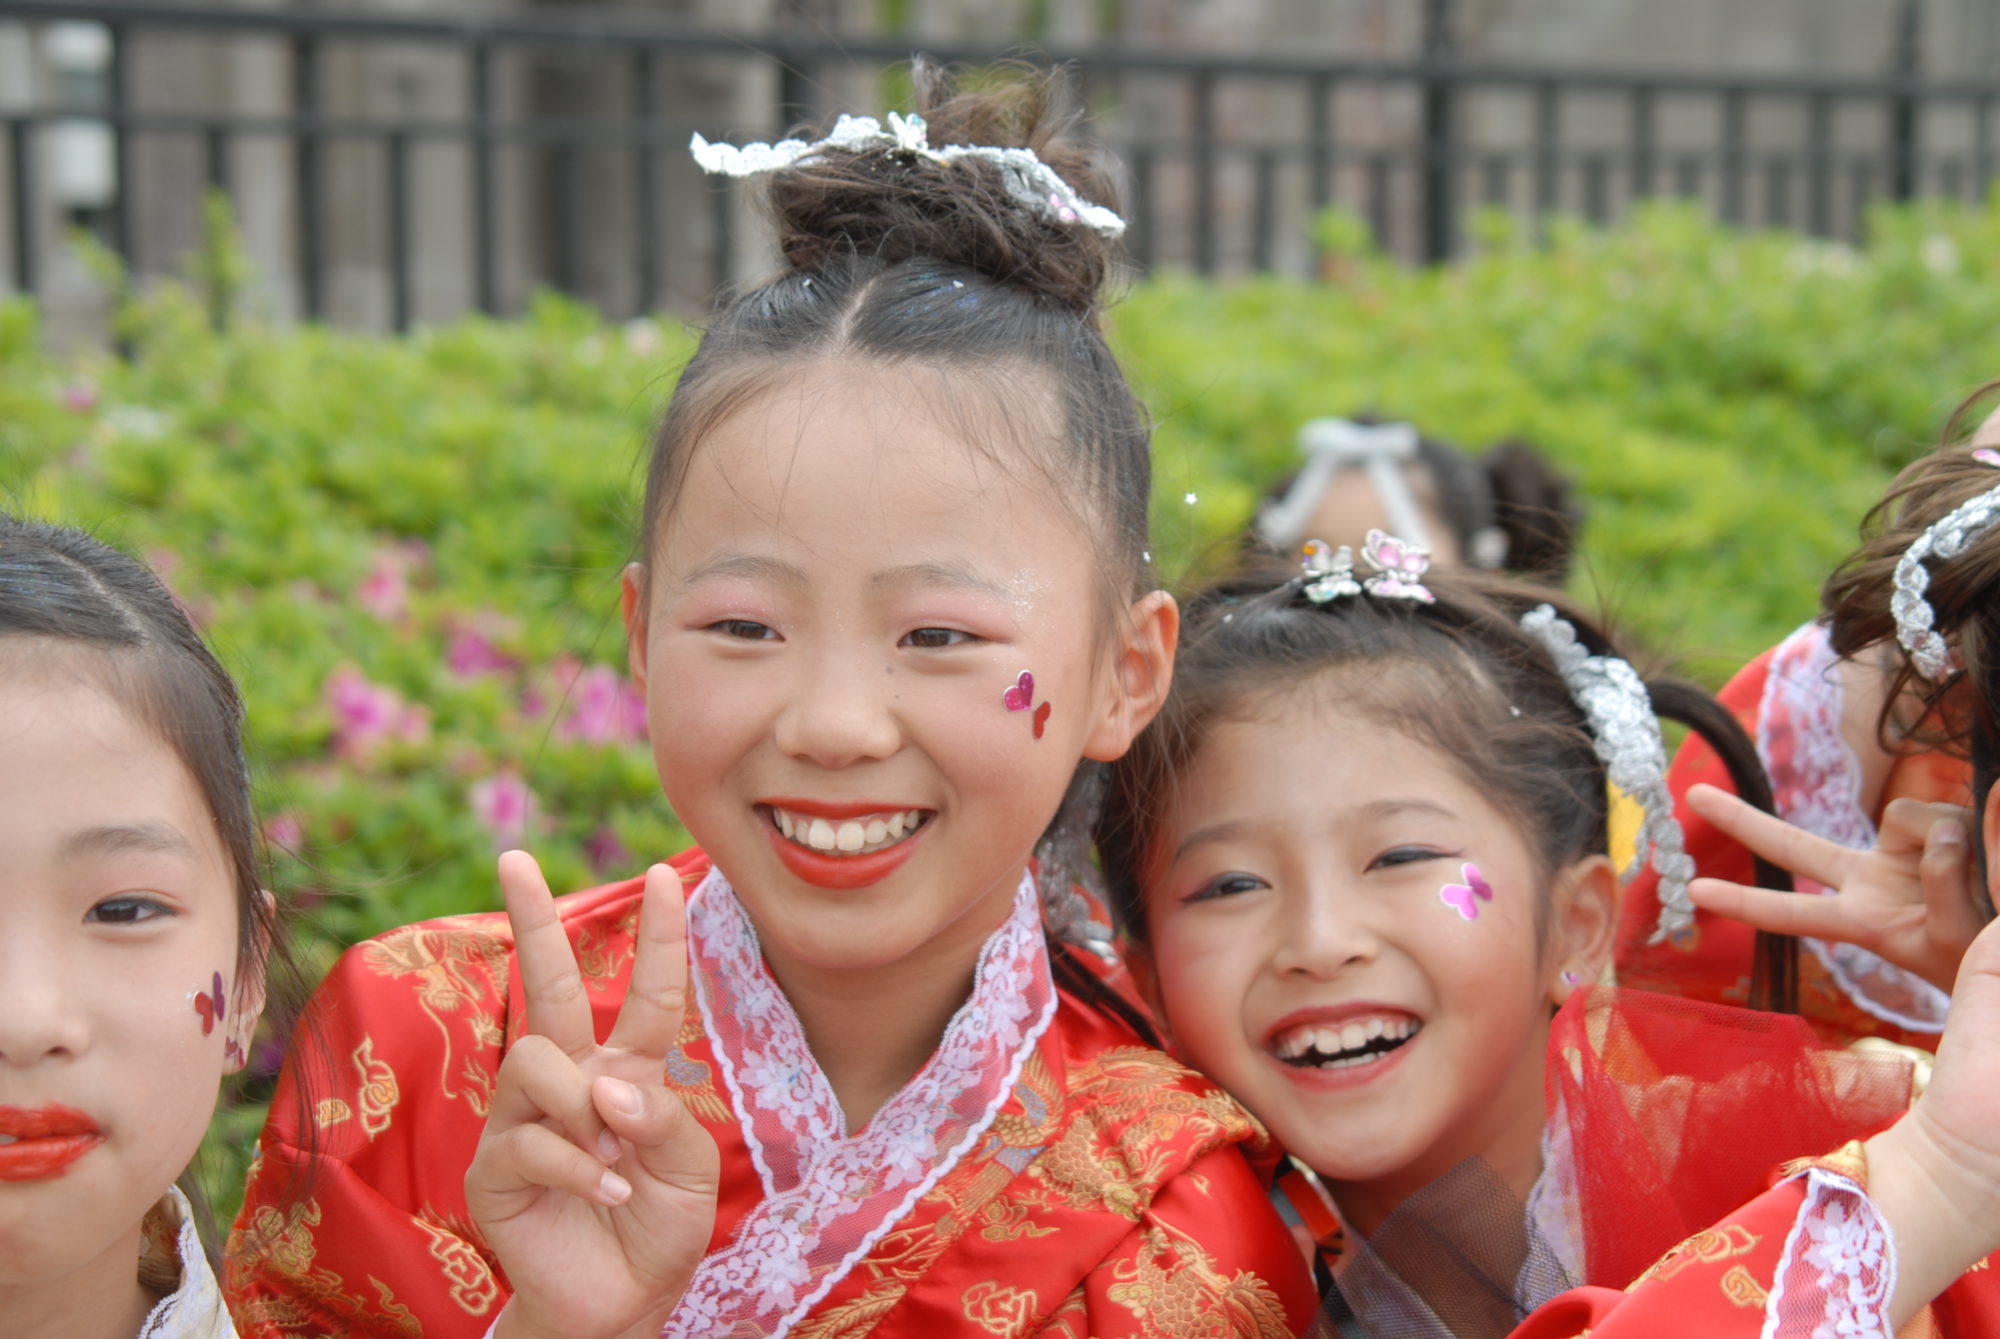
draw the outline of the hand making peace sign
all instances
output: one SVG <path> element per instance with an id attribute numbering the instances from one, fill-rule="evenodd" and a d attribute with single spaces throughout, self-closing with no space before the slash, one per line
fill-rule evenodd
<path id="1" fill-rule="evenodd" d="M 513 850 L 500 857 L 499 872 L 520 966 L 528 1029 L 506 1052 L 485 1130 L 465 1179 L 470 1214 L 503 1265 L 514 1292 L 494 1330 L 495 1339 L 564 1335 L 587 1339 L 632 1335 L 655 1339 L 708 1246 L 720 1172 L 712 1137 L 662 1084 L 665 1061 L 682 1025 L 688 973 L 684 899 L 676 871 L 659 864 L 647 870 L 629 991 L 608 1040 L 597 1043 L 581 973 L 546 882 L 531 855 Z"/>

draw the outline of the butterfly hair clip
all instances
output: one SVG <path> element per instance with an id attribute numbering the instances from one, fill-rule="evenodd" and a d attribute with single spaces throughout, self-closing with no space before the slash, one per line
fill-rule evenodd
<path id="1" fill-rule="evenodd" d="M 1420 580 L 1430 565 L 1430 551 L 1372 528 L 1368 533 L 1361 557 L 1376 573 L 1357 580 L 1352 551 L 1347 545 L 1334 548 L 1319 540 L 1307 541 L 1302 550 L 1302 592 L 1313 604 L 1324 604 L 1339 598 L 1367 594 L 1380 598 L 1435 603 L 1435 597 Z"/>

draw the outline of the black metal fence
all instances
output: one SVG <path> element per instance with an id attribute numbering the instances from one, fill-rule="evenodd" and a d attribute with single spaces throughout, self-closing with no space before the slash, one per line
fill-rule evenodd
<path id="1" fill-rule="evenodd" d="M 100 87 L 81 99 L 52 85 L 0 101 L 7 280 L 29 294 L 44 287 L 68 221 L 88 223 L 140 273 L 170 264 L 157 238 L 184 235 L 205 183 L 243 202 L 251 156 L 277 237 L 264 261 L 300 317 L 344 320 L 336 285 L 370 287 L 378 322 L 398 328 L 465 310 L 514 311 L 540 285 L 579 293 L 618 313 L 699 304 L 748 265 L 737 186 L 699 177 L 685 157 L 690 132 L 772 138 L 798 120 L 880 96 L 909 39 L 774 31 L 750 35 L 585 11 L 491 22 L 70 0 L 0 0 L 0 31 L 33 36 L 56 23 L 101 25 L 110 40 Z M 1917 0 L 1889 7 L 1882 74 L 1820 79 L 1504 65 L 1454 55 L 1452 0 L 1423 0 L 1422 51 L 1409 59 L 1217 56 L 1115 45 L 1051 51 L 1126 169 L 1130 251 L 1141 266 L 1181 265 L 1204 273 L 1314 269 L 1310 219 L 1327 204 L 1353 210 L 1390 251 L 1416 261 L 1448 260 L 1464 245 L 1468 210 L 1497 206 L 1528 222 L 1557 210 L 1607 220 L 1648 196 L 1697 198 L 1731 223 L 1787 225 L 1838 238 L 1855 236 L 1870 201 L 1923 194 L 1983 196 L 1993 172 L 1993 84 L 1926 80 L 1917 73 Z M 260 109 L 142 76 L 149 50 L 247 50 L 277 91 Z M 100 209 L 66 216 L 47 199 L 44 152 L 62 126 L 101 126 L 114 187 Z M 395 106 L 370 97 L 370 53 L 414 53 L 426 62 Z M 931 47 L 943 60 L 989 60 L 996 51 Z"/>

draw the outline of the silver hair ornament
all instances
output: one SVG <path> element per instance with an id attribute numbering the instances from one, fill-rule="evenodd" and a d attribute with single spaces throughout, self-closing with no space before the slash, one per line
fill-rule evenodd
<path id="1" fill-rule="evenodd" d="M 1303 541 L 1308 523 L 1336 476 L 1345 469 L 1365 471 L 1383 505 L 1390 532 L 1419 547 L 1428 547 L 1430 541 L 1403 470 L 1418 458 L 1419 434 L 1409 423 L 1361 424 L 1336 417 L 1308 421 L 1300 430 L 1299 447 L 1307 462 L 1281 499 L 1265 504 L 1256 519 L 1255 530 L 1266 543 L 1281 550 Z"/>
<path id="2" fill-rule="evenodd" d="M 1629 878 L 1648 855 L 1658 878 L 1659 919 L 1651 944 L 1677 938 L 1693 926 L 1695 910 L 1687 891 L 1696 869 L 1687 853 L 1667 782 L 1667 757 L 1657 717 L 1644 683 L 1629 662 L 1614 656 L 1593 655 L 1578 640 L 1575 628 L 1546 603 L 1524 615 L 1519 625 L 1546 647 L 1590 726 L 1596 753 L 1605 766 L 1608 781 L 1641 807 L 1642 819 L 1631 864 L 1620 875 Z"/>
<path id="3" fill-rule="evenodd" d="M 706 172 L 740 178 L 780 170 L 833 149 L 855 152 L 880 151 L 911 154 L 943 165 L 969 159 L 994 164 L 1009 195 L 1042 218 L 1059 223 L 1076 223 L 1111 239 L 1124 233 L 1126 222 L 1112 210 L 1085 200 L 1063 178 L 1026 147 L 948 146 L 936 150 L 929 145 L 925 120 L 919 115 L 902 116 L 891 111 L 886 126 L 872 117 L 840 116 L 828 137 L 810 142 L 794 139 L 737 146 L 710 142 L 697 132 L 689 144 L 694 159 Z"/>
<path id="4" fill-rule="evenodd" d="M 1959 667 L 1957 657 L 1943 635 L 1935 629 L 1935 614 L 1927 598 L 1929 575 L 1926 559 L 1949 560 L 1960 555 L 1971 541 L 2000 519 L 2000 486 L 1967 501 L 1924 531 L 1901 555 L 1894 570 L 1891 603 L 1898 640 L 1919 673 L 1933 682 L 1942 682 Z M 1974 457 L 1986 464 L 2000 464 L 1989 452 L 1976 452 Z"/>

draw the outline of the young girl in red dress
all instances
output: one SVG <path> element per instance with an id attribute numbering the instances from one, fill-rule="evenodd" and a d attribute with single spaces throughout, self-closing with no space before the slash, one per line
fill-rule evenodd
<path id="1" fill-rule="evenodd" d="M 263 1007 L 272 956 L 285 957 L 272 899 L 261 890 L 236 688 L 157 577 L 141 563 L 77 531 L 0 514 L 0 1333 L 100 1339 L 224 1339 L 234 1333 L 187 1194 L 179 1186 L 209 1124 L 224 1076 L 240 1069 Z"/>
<path id="2" fill-rule="evenodd" d="M 1312 1315 L 1311 1282 L 1242 1151 L 1263 1133 L 1220 1089 L 1143 1043 L 1086 955 L 1105 937 L 1060 871 L 1094 777 L 1151 718 L 1167 689 L 1179 618 L 1149 573 L 1147 425 L 1097 327 L 1111 216 L 1104 182 L 1074 145 L 1052 137 L 1037 95 L 1000 92 L 946 102 L 920 69 L 922 120 L 852 121 L 815 145 L 695 146 L 712 170 L 768 170 L 786 272 L 721 310 L 680 379 L 652 451 L 638 554 L 623 583 L 629 650 L 666 799 L 702 846 L 635 880 L 552 900 L 526 855 L 502 859 L 509 912 L 412 925 L 350 950 L 321 989 L 313 1010 L 334 1058 L 308 1156 L 295 1124 L 271 1121 L 238 1228 L 268 1245 L 234 1264 L 231 1301 L 247 1333 L 374 1335 L 1290 1335 Z"/>
<path id="3" fill-rule="evenodd" d="M 1240 1098 L 1289 1150 L 1293 1167 L 1279 1182 L 1326 1267 L 1328 1331 L 1383 1336 L 1838 1334 L 1886 1334 L 2000 1242 L 1992 1180 L 2000 1148 L 1976 1102 L 1999 1091 L 1992 1052 L 1958 1062 L 1910 1120 L 1910 1069 L 1821 1047 L 1799 1020 L 1594 987 L 1614 944 L 1620 878 L 1606 852 L 1611 785 L 1645 810 L 1639 852 L 1670 886 L 1690 875 L 1667 800 L 1657 709 L 1694 725 L 1756 786 L 1749 744 L 1714 703 L 1683 683 L 1643 681 L 1589 622 L 1542 592 L 1425 571 L 1420 555 L 1377 533 L 1362 564 L 1314 544 L 1303 577 L 1252 573 L 1195 599 L 1168 707 L 1118 768 L 1101 835 L 1115 899 L 1178 1053 Z M 1979 1272 L 1938 1303 L 1946 1334 L 1982 1334 L 2000 1311 Z M 1935 1197 L 1939 1128 L 1973 1147 L 1962 1183 Z M 1775 1169 L 1840 1148 L 1769 1191 Z"/>
<path id="4" fill-rule="evenodd" d="M 1990 416 L 1962 441 L 1960 429 L 1995 388 L 1987 386 L 1964 401 L 1945 431 L 1946 446 L 1901 474 L 1866 522 L 1867 540 L 1830 578 L 1822 594 L 1823 613 L 1740 671 L 1719 695 L 1755 740 L 1772 783 L 1776 812 L 1796 831 L 1788 832 L 1729 801 L 1730 782 L 1710 749 L 1691 738 L 1675 757 L 1670 781 L 1699 872 L 1723 883 L 1696 882 L 1690 914 L 1672 935 L 1655 933 L 1656 889 L 1650 876 L 1633 885 L 1618 952 L 1619 977 L 1629 985 L 1739 1004 L 1759 993 L 1752 978 L 1773 976 L 1752 942 L 1761 928 L 1766 947 L 1794 956 L 1797 1010 L 1833 1039 L 1874 1036 L 1931 1050 L 1943 1028 L 1957 955 L 1978 922 L 1970 916 L 1978 879 L 1969 857 L 1970 770 L 1962 754 L 1936 747 L 1939 723 L 1909 686 L 1891 610 L 1894 564 L 1925 529 L 1991 485 L 1975 453 L 2000 445 L 2000 415 Z M 1801 894 L 1851 891 L 1850 855 L 1879 849 L 1927 886 L 1944 917 L 1929 924 L 1945 943 L 1940 953 L 1919 942 L 1883 942 L 1852 910 L 1870 895 L 1780 902 L 1731 890 L 1751 883 L 1754 852 L 1777 860 L 1795 873 Z"/>

